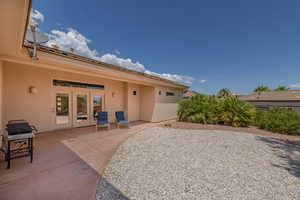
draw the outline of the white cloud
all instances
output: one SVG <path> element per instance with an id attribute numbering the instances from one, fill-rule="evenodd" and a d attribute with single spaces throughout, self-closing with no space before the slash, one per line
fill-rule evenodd
<path id="1" fill-rule="evenodd" d="M 300 88 L 300 83 L 295 83 L 297 84 L 291 84 L 290 87 L 293 88 Z"/>
<path id="2" fill-rule="evenodd" d="M 102 55 L 99 59 L 100 61 L 111 64 L 127 68 L 128 69 L 137 71 L 142 72 L 145 70 L 145 66 L 138 62 L 134 62 L 129 58 L 125 58 L 127 59 L 117 57 L 116 55 L 107 53 L 107 54 Z"/>
<path id="3" fill-rule="evenodd" d="M 52 30 L 50 34 L 48 34 L 50 40 L 45 44 L 50 47 L 51 47 L 56 44 L 59 48 L 61 50 L 69 52 L 73 49 L 73 53 L 89 58 L 90 58 L 101 61 L 107 63 L 123 67 L 133 70 L 139 71 L 141 72 L 145 70 L 145 67 L 141 63 L 132 61 L 130 58 L 125 58 L 127 59 L 117 57 L 116 55 L 107 53 L 101 56 L 100 57 L 98 51 L 92 49 L 88 46 L 91 41 L 76 30 L 71 28 L 68 28 L 66 32 L 58 30 Z"/>
<path id="4" fill-rule="evenodd" d="M 31 9 L 30 14 L 30 23 L 39 23 L 36 21 L 44 22 L 44 15 L 42 13 L 35 9 Z"/>
<path id="5" fill-rule="evenodd" d="M 207 80 L 196 80 L 192 77 L 183 75 L 166 73 L 159 74 L 146 69 L 144 65 L 138 62 L 134 62 L 131 58 L 121 58 L 116 55 L 120 55 L 120 52 L 116 49 L 114 54 L 107 53 L 100 56 L 98 51 L 89 47 L 91 40 L 86 37 L 76 30 L 72 28 L 68 28 L 66 31 L 58 30 L 52 30 L 48 35 L 50 40 L 46 44 L 46 46 L 53 47 L 53 45 L 58 45 L 59 49 L 64 51 L 71 52 L 78 55 L 97 60 L 114 65 L 137 71 L 146 73 L 155 76 L 185 84 L 191 84 L 194 82 L 204 83 Z M 31 11 L 31 21 L 37 20 L 44 21 L 44 17 L 43 14 L 36 10 Z"/>
<path id="6" fill-rule="evenodd" d="M 76 30 L 71 28 L 68 28 L 66 32 L 58 30 L 52 30 L 50 34 L 48 34 L 49 37 L 49 41 L 45 44 L 50 47 L 51 47 L 56 44 L 59 48 L 61 50 L 69 52 L 73 49 L 73 53 L 86 57 L 94 59 L 99 60 L 98 52 L 95 50 L 90 49 L 88 45 L 91 41 L 84 36 Z"/>
<path id="7" fill-rule="evenodd" d="M 145 70 L 145 73 L 155 76 L 166 79 L 186 84 L 191 84 L 196 80 L 193 77 L 181 75 L 176 74 L 164 73 L 161 74 L 147 70 Z"/>

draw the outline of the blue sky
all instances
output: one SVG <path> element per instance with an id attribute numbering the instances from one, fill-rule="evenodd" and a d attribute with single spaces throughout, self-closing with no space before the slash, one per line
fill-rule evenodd
<path id="1" fill-rule="evenodd" d="M 300 87 L 300 1 L 294 0 L 285 1 L 279 0 L 253 0 L 249 1 L 233 0 L 191 0 L 187 1 L 177 0 L 154 0 L 150 1 L 138 0 L 88 0 L 84 1 L 76 0 L 71 1 L 51 0 L 33 0 L 33 9 L 35 9 L 33 20 L 37 21 L 41 31 L 50 34 L 52 43 L 58 43 L 61 48 L 75 48 L 76 53 L 141 71 L 176 80 L 191 84 L 191 88 L 202 93 L 214 93 L 225 86 L 237 94 L 249 93 L 258 85 L 267 85 L 272 88 L 282 85 Z"/>

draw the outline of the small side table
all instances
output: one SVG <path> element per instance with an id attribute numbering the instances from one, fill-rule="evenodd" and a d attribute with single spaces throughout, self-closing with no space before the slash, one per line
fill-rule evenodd
<path id="1" fill-rule="evenodd" d="M 10 169 L 10 164 L 11 160 L 23 157 L 30 157 L 30 161 L 32 164 L 33 158 L 33 140 L 34 134 L 32 133 L 25 133 L 27 134 L 7 135 L 3 135 L 4 139 L 4 147 L 2 150 L 5 154 L 5 161 L 7 161 L 7 169 Z M 15 144 L 14 146 L 12 145 Z"/>

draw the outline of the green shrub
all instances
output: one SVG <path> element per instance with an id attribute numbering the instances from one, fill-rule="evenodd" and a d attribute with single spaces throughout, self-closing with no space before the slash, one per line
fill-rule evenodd
<path id="1" fill-rule="evenodd" d="M 292 111 L 286 109 L 284 108 L 274 107 L 267 111 L 258 111 L 256 115 L 255 124 L 257 126 L 262 129 L 268 130 L 274 132 L 293 135 L 300 135 L 300 115 L 299 115 Z"/>
<path id="2" fill-rule="evenodd" d="M 246 102 L 233 97 L 228 97 L 224 99 L 217 99 L 213 97 L 209 97 L 204 95 L 194 95 L 190 99 L 184 100 L 179 103 L 178 116 L 179 121 L 191 122 L 195 123 L 214 124 L 224 124 L 234 126 L 249 126 L 253 122 L 255 115 L 255 107 Z"/>
<path id="3" fill-rule="evenodd" d="M 217 119 L 218 123 L 229 125 L 236 127 L 244 127 L 248 126 L 252 124 L 255 118 L 256 110 L 254 106 L 246 102 L 247 101 L 240 100 L 235 97 L 228 97 L 223 100 L 219 101 L 218 106 Z"/>
<path id="4" fill-rule="evenodd" d="M 205 123 L 203 124 L 210 123 L 214 123 L 215 110 L 216 104 L 217 104 L 215 99 L 214 98 L 203 95 L 195 95 L 190 98 L 191 99 L 184 100 L 179 103 L 178 115 L 179 121 L 191 122 L 198 123 Z"/>

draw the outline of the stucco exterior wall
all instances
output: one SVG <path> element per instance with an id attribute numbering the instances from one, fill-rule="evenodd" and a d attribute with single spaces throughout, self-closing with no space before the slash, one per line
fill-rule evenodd
<path id="1" fill-rule="evenodd" d="M 164 87 L 156 87 L 155 90 L 155 104 L 153 110 L 152 122 L 157 122 L 165 120 L 174 119 L 177 117 L 177 108 L 178 102 L 182 99 L 183 91 L 179 89 L 176 89 Z M 169 92 L 173 92 L 175 96 L 167 96 L 166 93 Z"/>
<path id="2" fill-rule="evenodd" d="M 163 103 L 176 103 L 180 101 L 182 99 L 183 91 L 179 89 L 164 87 L 156 87 L 155 90 L 155 96 L 156 102 Z M 174 93 L 174 96 L 167 96 L 166 94 L 167 92 L 171 92 Z"/>
<path id="3" fill-rule="evenodd" d="M 52 79 L 56 79 L 74 81 L 104 85 L 105 87 L 104 93 L 105 97 L 105 109 L 109 114 L 109 121 L 115 121 L 114 112 L 120 110 L 124 110 L 124 83 L 122 82 L 105 79 L 66 72 L 52 70 L 35 67 L 16 63 L 4 62 L 4 78 L 3 78 L 5 86 L 3 90 L 4 117 L 4 121 L 15 119 L 25 119 L 37 126 L 40 131 L 52 130 L 54 124 L 55 114 L 53 111 L 53 105 L 54 97 L 52 85 Z M 36 87 L 38 91 L 36 94 L 30 94 L 28 90 L 30 86 Z"/>
<path id="4" fill-rule="evenodd" d="M 152 122 L 158 122 L 172 119 L 176 119 L 177 115 L 177 103 L 155 103 L 155 104 L 153 112 Z"/>
<path id="5" fill-rule="evenodd" d="M 126 107 L 127 119 L 130 121 L 135 121 L 140 120 L 140 95 L 141 97 L 140 90 L 140 85 L 130 83 L 126 83 L 125 90 L 125 95 L 126 101 L 125 99 Z M 136 95 L 132 94 L 134 93 L 134 90 Z"/>
<path id="6" fill-rule="evenodd" d="M 155 86 L 148 86 L 90 76 L 69 72 L 55 70 L 10 62 L 3 62 L 3 70 L 0 69 L 0 86 L 2 85 L 1 80 L 1 72 L 3 71 L 3 105 L 2 114 L 3 112 L 2 124 L 5 124 L 8 120 L 19 119 L 24 119 L 37 126 L 40 131 L 55 130 L 55 88 L 52 84 L 53 79 L 72 81 L 95 84 L 105 85 L 104 96 L 104 110 L 109 112 L 109 122 L 115 122 L 115 117 L 114 113 L 117 111 L 125 111 L 128 120 L 131 121 L 141 120 L 155 122 L 176 118 L 177 107 L 177 103 L 181 100 L 183 91 L 179 89 L 168 88 Z M 29 89 L 32 85 L 37 88 L 37 94 L 30 94 Z M 167 96 L 166 92 L 174 92 L 174 96 Z M 136 91 L 136 95 L 133 95 L 134 91 Z M 1 97 L 0 104 L 1 106 Z M 0 93 L 1 96 L 1 88 Z"/>
<path id="7" fill-rule="evenodd" d="M 141 93 L 140 98 L 140 116 L 141 120 L 151 122 L 153 117 L 155 101 L 155 89 L 154 87 L 146 86 L 142 86 L 140 92 Z"/>

